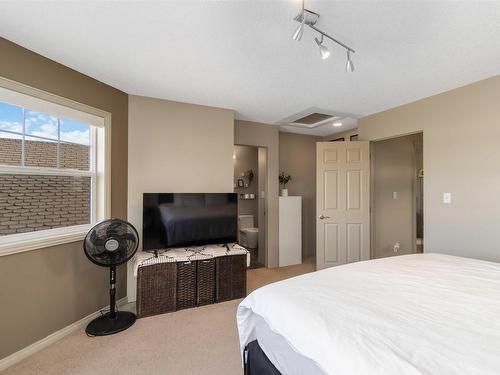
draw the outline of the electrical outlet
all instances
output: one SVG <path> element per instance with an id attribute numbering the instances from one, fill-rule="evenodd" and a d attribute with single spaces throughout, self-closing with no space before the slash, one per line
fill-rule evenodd
<path id="1" fill-rule="evenodd" d="M 398 192 L 396 191 L 394 192 L 393 193 L 393 199 L 396 200 L 398 199 Z"/>
<path id="2" fill-rule="evenodd" d="M 451 193 L 447 192 L 446 192 L 444 193 L 443 194 L 443 203 L 446 204 L 451 204 Z"/>

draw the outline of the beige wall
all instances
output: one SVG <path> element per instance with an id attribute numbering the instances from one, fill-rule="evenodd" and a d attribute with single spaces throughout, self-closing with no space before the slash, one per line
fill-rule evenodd
<path id="1" fill-rule="evenodd" d="M 310 256 L 315 255 L 316 251 L 316 142 L 322 141 L 322 138 L 318 137 L 281 132 L 279 137 L 280 147 L 280 153 L 279 166 L 280 170 L 292 176 L 292 180 L 287 186 L 290 195 L 298 195 L 302 196 L 302 252 L 303 256 Z"/>
<path id="2" fill-rule="evenodd" d="M 94 265 L 84 257 L 81 241 L 68 244 L 12 255 L 0 257 L 0 333 L 0 359 L 25 347 L 105 306 L 108 302 L 108 270 Z M 127 133 L 128 109 L 127 94 L 122 92 L 10 42 L 0 37 L 0 76 L 80 102 L 112 113 L 112 131 L 111 210 L 114 217 L 126 218 L 127 180 Z M 118 272 L 117 286 L 119 299 L 125 295 L 126 276 L 123 267 Z"/>
<path id="3" fill-rule="evenodd" d="M 373 237 L 372 248 L 372 257 L 376 258 L 413 253 L 415 249 L 416 214 L 415 207 L 415 188 L 418 162 L 415 147 L 417 143 L 422 143 L 422 134 L 406 136 L 372 143 L 372 169 L 371 173 L 372 181 L 372 233 Z M 393 247 L 396 242 L 400 242 L 400 250 L 394 254 Z M 393 192 L 397 192 L 397 199 L 393 198 Z"/>
<path id="4" fill-rule="evenodd" d="M 142 194 L 146 192 L 233 192 L 234 115 L 231 110 L 189 104 L 137 96 L 129 96 L 129 112 L 128 217 L 142 236 Z M 136 293 L 136 280 L 129 265 L 127 296 L 130 301 L 134 301 Z"/>
<path id="5" fill-rule="evenodd" d="M 323 137 L 322 140 L 323 141 L 328 141 L 344 137 L 345 139 L 345 141 L 350 141 L 350 136 L 358 134 L 358 128 L 356 128 L 350 130 L 338 133 Z"/>
<path id="6" fill-rule="evenodd" d="M 267 218 L 268 222 L 267 241 L 267 257 L 266 266 L 270 268 L 278 267 L 279 252 L 278 245 L 278 185 L 279 163 L 279 126 L 236 120 L 234 131 L 234 144 L 267 147 L 267 155 L 268 173 L 267 178 L 268 190 L 268 203 Z"/>
<path id="7" fill-rule="evenodd" d="M 376 140 L 423 131 L 424 155 L 424 252 L 437 252 L 496 261 L 500 261 L 500 253 L 498 249 L 500 241 L 499 219 L 500 201 L 498 194 L 500 183 L 499 162 L 500 156 L 500 75 L 495 77 L 390 110 L 362 118 L 359 123 L 360 138 L 364 140 Z M 443 204 L 443 192 L 450 192 L 452 196 L 452 204 Z"/>

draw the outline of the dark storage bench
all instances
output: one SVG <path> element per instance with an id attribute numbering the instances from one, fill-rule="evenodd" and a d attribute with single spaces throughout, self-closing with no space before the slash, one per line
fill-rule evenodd
<path id="1" fill-rule="evenodd" d="M 137 317 L 144 317 L 199 306 L 246 297 L 246 276 L 247 254 L 242 254 L 220 256 L 210 259 L 161 263 L 139 267 L 137 274 Z"/>

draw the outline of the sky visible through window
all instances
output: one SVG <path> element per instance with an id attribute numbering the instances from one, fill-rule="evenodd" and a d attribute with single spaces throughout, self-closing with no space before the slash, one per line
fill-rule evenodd
<path id="1" fill-rule="evenodd" d="M 46 138 L 57 141 L 58 133 L 58 122 L 56 117 L 43 113 L 33 111 L 26 109 L 26 135 Z M 15 134 L 4 132 L 1 130 L 19 133 L 23 133 L 23 113 L 22 108 L 5 103 L 0 102 L 0 138 L 10 138 L 19 139 L 22 137 Z M 60 140 L 64 142 L 70 142 L 85 145 L 89 145 L 90 141 L 90 126 L 70 119 L 60 119 Z M 37 140 L 43 141 L 41 138 Z"/>

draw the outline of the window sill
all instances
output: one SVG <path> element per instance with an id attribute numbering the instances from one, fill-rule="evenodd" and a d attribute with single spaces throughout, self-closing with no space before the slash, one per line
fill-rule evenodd
<path id="1" fill-rule="evenodd" d="M 41 249 L 44 248 L 83 240 L 91 227 L 90 223 L 85 225 L 81 225 L 62 228 L 58 228 L 32 232 L 9 235 L 0 237 L 0 256 L 12 255 L 23 252 Z"/>

